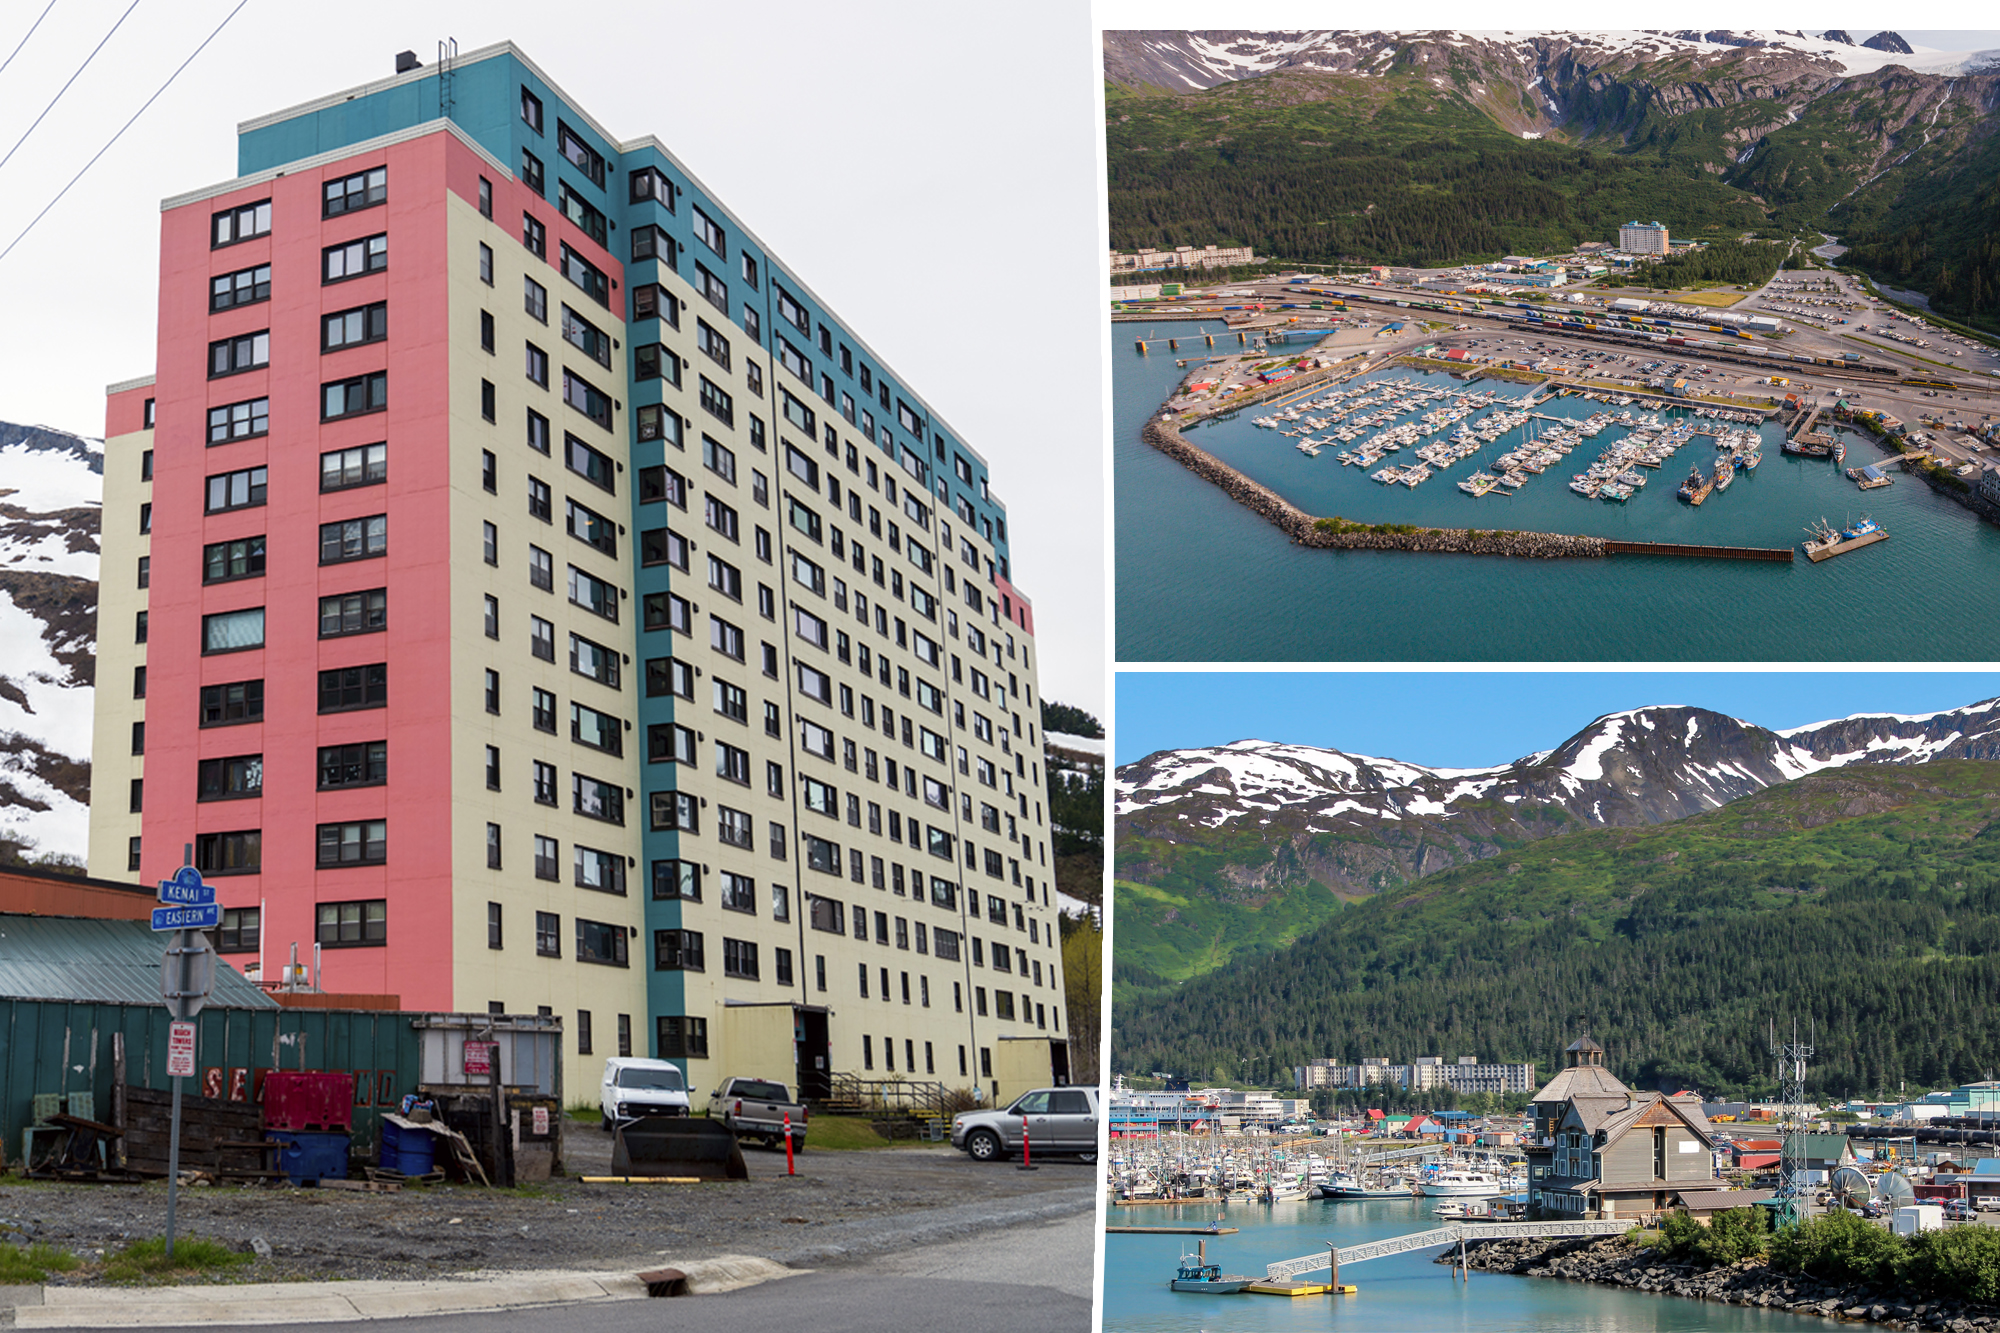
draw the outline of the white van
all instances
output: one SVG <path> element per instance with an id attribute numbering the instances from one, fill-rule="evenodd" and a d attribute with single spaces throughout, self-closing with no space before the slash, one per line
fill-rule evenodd
<path id="1" fill-rule="evenodd" d="M 689 1088 L 679 1067 L 668 1061 L 633 1057 L 613 1057 L 606 1060 L 600 1098 L 600 1112 L 604 1131 L 610 1133 L 615 1121 L 651 1116 L 690 1116 Z"/>

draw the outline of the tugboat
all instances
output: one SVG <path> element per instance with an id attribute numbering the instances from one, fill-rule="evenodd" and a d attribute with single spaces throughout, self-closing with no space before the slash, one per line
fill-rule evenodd
<path id="1" fill-rule="evenodd" d="M 1191 1258 L 1183 1253 L 1175 1278 L 1169 1283 L 1172 1291 L 1202 1294 L 1237 1294 L 1245 1290 L 1254 1279 L 1248 1276 L 1223 1274 L 1219 1264 L 1211 1264 L 1205 1260 L 1205 1241 L 1198 1241 L 1197 1254 Z"/>
<path id="2" fill-rule="evenodd" d="M 1699 506 L 1708 498 L 1714 487 L 1713 481 L 1703 476 L 1697 464 L 1691 470 L 1690 476 L 1677 490 L 1679 498 L 1695 506 Z"/>

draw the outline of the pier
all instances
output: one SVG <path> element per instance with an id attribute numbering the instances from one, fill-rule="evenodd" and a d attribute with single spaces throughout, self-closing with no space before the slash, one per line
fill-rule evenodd
<path id="1" fill-rule="evenodd" d="M 1606 539 L 1603 544 L 1605 554 L 1625 554 L 1698 557 L 1790 563 L 1795 559 L 1792 548 L 1757 548 L 1629 541 Z"/>
<path id="2" fill-rule="evenodd" d="M 1471 1222 L 1431 1229 L 1353 1246 L 1335 1248 L 1267 1265 L 1267 1281 L 1274 1283 L 1293 1280 L 1305 1273 L 1331 1267 L 1333 1283 L 1339 1282 L 1338 1264 L 1364 1261 L 1473 1240 L 1621 1235 L 1632 1228 L 1630 1219 L 1498 1223 Z"/>
<path id="3" fill-rule="evenodd" d="M 1212 1224 L 1179 1226 L 1105 1226 L 1106 1234 L 1187 1234 L 1203 1236 L 1237 1234 L 1240 1228 L 1232 1226 L 1219 1226 Z"/>

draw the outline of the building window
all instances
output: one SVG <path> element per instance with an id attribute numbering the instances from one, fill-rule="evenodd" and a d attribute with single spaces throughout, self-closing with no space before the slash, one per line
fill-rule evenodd
<path id="1" fill-rule="evenodd" d="M 322 867 L 364 864 L 380 864 L 386 862 L 386 820 L 366 820 L 318 825 L 316 863 Z"/>
<path id="2" fill-rule="evenodd" d="M 263 505 L 266 501 L 267 469 L 261 466 L 207 477 L 205 512 L 216 513 Z"/>
<path id="3" fill-rule="evenodd" d="M 556 731 L 555 712 L 556 699 L 552 692 L 535 686 L 532 690 L 532 722 L 535 729 L 552 734 Z"/>
<path id="4" fill-rule="evenodd" d="M 733 399 L 705 376 L 699 378 L 699 402 L 704 409 L 726 425 L 733 426 L 734 420 Z"/>
<path id="5" fill-rule="evenodd" d="M 617 555 L 616 524 L 604 516 L 570 499 L 566 504 L 566 529 L 569 534 L 602 553 L 614 559 Z"/>
<path id="6" fill-rule="evenodd" d="M 325 790 L 349 787 L 380 785 L 386 781 L 386 740 L 319 748 L 318 754 L 318 790 Z"/>
<path id="7" fill-rule="evenodd" d="M 570 602 L 615 623 L 619 620 L 619 592 L 615 586 L 572 565 L 567 568 L 569 573 L 568 590 Z"/>
<path id="8" fill-rule="evenodd" d="M 547 483 L 530 475 L 528 479 L 528 510 L 531 516 L 546 522 L 552 522 L 552 490 Z"/>
<path id="9" fill-rule="evenodd" d="M 387 266 L 387 237 L 384 233 L 323 249 L 323 284 L 331 284 L 367 274 L 385 270 Z"/>
<path id="10" fill-rule="evenodd" d="M 571 709 L 571 733 L 574 742 L 614 755 L 622 755 L 622 725 L 620 719 L 572 700 Z"/>
<path id="11" fill-rule="evenodd" d="M 327 670 L 318 673 L 318 712 L 325 713 L 386 706 L 386 663 Z"/>
<path id="12" fill-rule="evenodd" d="M 328 452 L 321 455 L 320 489 L 323 493 L 386 481 L 386 441 L 368 445 Z"/>
<path id="13" fill-rule="evenodd" d="M 649 823 L 654 831 L 676 831 L 699 834 L 699 799 L 692 794 L 677 791 L 651 792 Z"/>
<path id="14" fill-rule="evenodd" d="M 757 909 L 755 882 L 749 878 L 724 870 L 720 875 L 721 882 L 719 903 L 724 909 L 742 912 L 754 915 Z"/>
<path id="15" fill-rule="evenodd" d="M 478 246 L 478 268 L 480 280 L 486 285 L 490 286 L 494 285 L 494 253 L 491 247 L 482 242 Z M 490 189 L 485 203 L 490 210 Z M 482 187 L 487 184 L 482 177 Z M 491 216 L 489 211 L 486 216 Z"/>
<path id="16" fill-rule="evenodd" d="M 620 967 L 628 967 L 628 932 L 624 925 L 589 921 L 579 917 L 576 921 L 576 961 L 583 963 L 591 963 Z"/>
<path id="17" fill-rule="evenodd" d="M 269 362 L 269 332 L 267 330 L 213 342 L 209 346 L 209 363 L 208 378 L 213 379 L 267 366 Z"/>
<path id="18" fill-rule="evenodd" d="M 261 576 L 265 573 L 266 538 L 262 535 L 207 545 L 203 551 L 203 580 L 205 584 Z M 141 587 L 148 581 L 142 577 Z M 142 558 L 142 564 L 150 558 Z"/>
<path id="19" fill-rule="evenodd" d="M 698 862 L 673 859 L 653 860 L 651 867 L 651 895 L 656 900 L 700 901 L 702 868 Z"/>
<path id="20" fill-rule="evenodd" d="M 674 187 L 663 171 L 655 167 L 634 168 L 630 176 L 630 202 L 637 203 L 650 200 L 659 204 L 670 212 L 674 212 Z"/>
<path id="21" fill-rule="evenodd" d="M 326 638 L 379 631 L 386 628 L 386 587 L 359 592 L 322 597 L 319 602 L 319 637 Z"/>
<path id="22" fill-rule="evenodd" d="M 487 868 L 497 870 L 502 869 L 501 826 L 490 822 L 486 826 L 486 842 Z"/>
<path id="23" fill-rule="evenodd" d="M 624 789 L 620 786 L 594 779 L 579 773 L 572 774 L 573 811 L 578 815 L 622 826 L 624 820 L 623 811 Z"/>
<path id="24" fill-rule="evenodd" d="M 130 734 L 131 739 L 130 754 L 137 756 L 143 756 L 145 752 L 145 722 L 141 720 L 132 723 Z"/>
<path id="25" fill-rule="evenodd" d="M 521 91 L 521 119 L 537 134 L 542 133 L 544 128 L 543 105 L 540 99 L 523 87 Z"/>
<path id="26" fill-rule="evenodd" d="M 531 214 L 524 212 L 523 219 L 523 245 L 538 258 L 546 260 L 546 226 Z M 530 184 L 540 194 L 539 163 L 536 163 L 537 170 Z M 524 161 L 533 161 L 531 156 L 524 154 Z"/>
<path id="27" fill-rule="evenodd" d="M 533 839 L 534 853 L 534 874 L 537 879 L 548 881 L 558 881 L 560 876 L 559 866 L 560 846 L 558 840 L 537 834 Z M 554 804 L 553 800 L 546 803 Z"/>
<path id="28" fill-rule="evenodd" d="M 218 248 L 267 234 L 271 231 L 272 214 L 271 201 L 267 199 L 218 212 L 212 215 L 212 248 Z"/>
<path id="29" fill-rule="evenodd" d="M 386 169 L 384 166 L 325 183 L 323 217 L 332 217 L 382 204 L 386 201 Z"/>
<path id="30" fill-rule="evenodd" d="M 260 648 L 264 646 L 264 607 L 214 614 L 202 617 L 202 651 L 204 655 Z"/>
<path id="31" fill-rule="evenodd" d="M 265 435 L 269 429 L 268 397 L 211 408 L 208 413 L 208 443 L 212 445 Z"/>
<path id="32" fill-rule="evenodd" d="M 563 375 L 562 395 L 565 403 L 607 430 L 612 429 L 612 401 L 610 397 L 565 368 Z"/>
<path id="33" fill-rule="evenodd" d="M 233 832 L 197 834 L 194 840 L 195 867 L 205 875 L 257 873 L 261 865 L 261 832 L 256 830 Z"/>
<path id="34" fill-rule="evenodd" d="M 603 212 L 592 205 L 565 184 L 559 189 L 558 204 L 559 211 L 601 247 L 608 244 L 607 220 Z"/>
<path id="35" fill-rule="evenodd" d="M 487 902 L 487 948 L 497 950 L 504 948 L 503 921 L 503 905 L 496 902 Z"/>
<path id="36" fill-rule="evenodd" d="M 649 343 L 634 346 L 634 379 L 661 379 L 679 388 L 681 381 L 682 362 L 678 356 L 668 348 L 656 343 Z"/>
<path id="37" fill-rule="evenodd" d="M 633 288 L 631 293 L 632 315 L 634 322 L 649 319 L 658 319 L 677 329 L 680 327 L 680 303 L 678 298 L 657 284 L 645 284 Z M 637 244 L 635 231 L 635 249 Z"/>
<path id="38" fill-rule="evenodd" d="M 261 755 L 202 760 L 198 765 L 198 801 L 210 801 L 260 797 L 263 762 Z"/>
<path id="39" fill-rule="evenodd" d="M 490 220 L 493 215 L 493 189 L 491 181 L 482 175 L 478 180 L 477 200 L 479 211 L 482 215 Z"/>
<path id="40" fill-rule="evenodd" d="M 211 279 L 211 311 L 217 311 L 265 301 L 270 297 L 270 265 L 266 264 L 218 276 Z"/>
<path id="41" fill-rule="evenodd" d="M 240 909 L 225 909 L 221 914 L 217 946 L 218 952 L 256 952 L 261 944 L 261 908 L 244 908 Z"/>
<path id="42" fill-rule="evenodd" d="M 546 352 L 530 342 L 525 347 L 525 374 L 530 381 L 546 389 L 549 384 L 549 364 Z"/>
<path id="43" fill-rule="evenodd" d="M 565 303 L 562 307 L 560 331 L 564 340 L 577 348 L 606 368 L 611 366 L 612 341 L 609 336 L 578 314 Z"/>
<path id="44" fill-rule="evenodd" d="M 386 372 L 377 372 L 345 380 L 324 384 L 322 388 L 322 420 L 329 421 L 386 410 Z"/>
<path id="45" fill-rule="evenodd" d="M 759 980 L 758 946 L 753 942 L 724 938 L 724 975 L 732 977 L 754 980 Z"/>
<path id="46" fill-rule="evenodd" d="M 662 1059 L 681 1058 L 705 1059 L 709 1057 L 708 1034 L 708 1023 L 705 1018 L 672 1016 L 660 1016 L 656 1023 L 657 1057 Z"/>
<path id="47" fill-rule="evenodd" d="M 386 513 L 321 525 L 319 530 L 320 564 L 325 565 L 386 555 Z"/>
<path id="48" fill-rule="evenodd" d="M 483 351 L 490 353 L 495 351 L 497 338 L 495 321 L 491 312 L 483 310 L 480 313 L 480 344 Z"/>
<path id="49" fill-rule="evenodd" d="M 573 873 L 575 886 L 623 896 L 626 891 L 625 872 L 626 866 L 625 858 L 621 855 L 577 845 L 573 849 Z"/>
<path id="50" fill-rule="evenodd" d="M 385 340 L 387 335 L 387 302 L 378 302 L 369 305 L 327 315 L 322 317 L 322 348 L 324 352 Z"/>
<path id="51" fill-rule="evenodd" d="M 498 567 L 498 527 L 490 521 L 482 521 L 482 551 L 484 562 L 490 566 Z"/>
<path id="52" fill-rule="evenodd" d="M 574 250 L 566 242 L 559 245 L 560 270 L 565 278 L 601 305 L 609 309 L 609 280 L 606 274 Z"/>
<path id="53" fill-rule="evenodd" d="M 386 945 L 386 900 L 366 900 L 362 901 L 318 904 L 316 942 L 324 947 L 364 947 Z"/>
<path id="54" fill-rule="evenodd" d="M 202 687 L 200 694 L 200 727 L 221 726 L 260 721 L 263 717 L 264 681 L 260 679 Z"/>
<path id="55" fill-rule="evenodd" d="M 557 786 L 558 780 L 555 766 L 544 761 L 536 760 L 532 764 L 533 797 L 536 803 L 549 806 L 556 806 L 559 801 Z"/>

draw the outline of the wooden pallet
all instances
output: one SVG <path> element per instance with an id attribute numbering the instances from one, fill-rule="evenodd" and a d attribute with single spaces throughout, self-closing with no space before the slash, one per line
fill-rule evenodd
<path id="1" fill-rule="evenodd" d="M 318 1188 L 381 1194 L 399 1192 L 402 1188 L 402 1182 L 383 1179 L 354 1180 L 323 1177 L 318 1183 Z"/>

